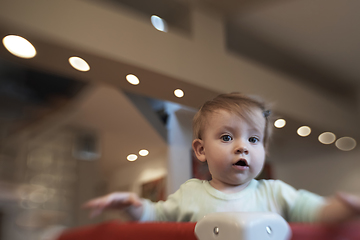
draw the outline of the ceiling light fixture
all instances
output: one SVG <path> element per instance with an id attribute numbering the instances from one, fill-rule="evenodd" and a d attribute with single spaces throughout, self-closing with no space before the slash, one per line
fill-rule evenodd
<path id="1" fill-rule="evenodd" d="M 330 132 L 325 132 L 321 134 L 320 134 L 318 138 L 319 141 L 324 144 L 332 144 L 336 139 L 336 135 L 334 133 Z"/>
<path id="2" fill-rule="evenodd" d="M 133 161 L 137 160 L 138 156 L 135 154 L 130 154 L 127 156 L 127 160 L 129 161 Z"/>
<path id="3" fill-rule="evenodd" d="M 83 71 L 83 72 L 91 70 L 90 69 L 90 67 L 88 63 L 83 59 L 79 57 L 74 56 L 69 58 L 69 62 L 72 67 L 79 71 Z"/>
<path id="4" fill-rule="evenodd" d="M 282 128 L 286 125 L 286 121 L 283 119 L 278 119 L 274 122 L 274 126 L 277 128 Z"/>
<path id="5" fill-rule="evenodd" d="M 174 95 L 179 98 L 182 98 L 184 96 L 184 92 L 180 89 L 176 89 L 175 91 L 174 89 Z"/>
<path id="6" fill-rule="evenodd" d="M 140 82 L 137 76 L 136 76 L 132 74 L 128 74 L 126 77 L 127 81 L 131 84 L 134 85 L 138 85 Z"/>
<path id="7" fill-rule="evenodd" d="M 356 147 L 357 143 L 356 143 L 355 139 L 354 139 L 350 137 L 341 137 L 343 138 L 339 138 L 335 143 L 336 147 L 341 150 L 344 151 L 348 151 L 352 150 Z"/>
<path id="8" fill-rule="evenodd" d="M 303 126 L 299 128 L 298 127 L 297 133 L 299 136 L 304 137 L 309 136 L 311 132 L 311 128 L 307 126 Z"/>
<path id="9" fill-rule="evenodd" d="M 20 36 L 14 35 L 7 35 L 2 39 L 3 44 L 8 51 L 12 54 L 18 57 L 27 59 L 35 57 L 36 53 L 36 50 L 34 46 L 26 39 Z"/>
<path id="10" fill-rule="evenodd" d="M 139 151 L 139 155 L 142 156 L 147 156 L 149 153 L 149 151 L 145 149 L 143 149 Z"/>
<path id="11" fill-rule="evenodd" d="M 166 21 L 159 17 L 155 15 L 152 15 L 151 18 L 151 22 L 154 27 L 158 30 L 163 32 L 167 32 L 167 25 Z"/>

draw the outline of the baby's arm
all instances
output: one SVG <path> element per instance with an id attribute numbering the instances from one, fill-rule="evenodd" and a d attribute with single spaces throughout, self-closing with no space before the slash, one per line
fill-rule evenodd
<path id="1" fill-rule="evenodd" d="M 360 216 L 360 197 L 358 196 L 346 193 L 339 193 L 333 197 L 328 199 L 327 204 L 323 207 L 319 213 L 318 221 L 326 223 L 336 223 L 345 221 L 353 219 Z"/>
<path id="2" fill-rule="evenodd" d="M 83 207 L 91 210 L 90 216 L 93 217 L 101 214 L 104 210 L 109 209 L 126 210 L 132 219 L 136 221 L 140 219 L 143 213 L 143 205 L 141 200 L 137 194 L 129 192 L 116 192 L 97 198 L 91 200 L 85 203 Z"/>

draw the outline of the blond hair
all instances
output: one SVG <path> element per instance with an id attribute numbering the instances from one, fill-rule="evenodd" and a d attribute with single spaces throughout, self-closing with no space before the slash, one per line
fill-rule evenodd
<path id="1" fill-rule="evenodd" d="M 264 139 L 263 143 L 265 148 L 267 148 L 269 139 L 271 134 L 271 129 L 269 117 L 270 111 L 263 100 L 257 97 L 252 97 L 248 96 L 238 93 L 229 93 L 227 94 L 221 94 L 216 97 L 212 100 L 205 102 L 197 113 L 194 117 L 193 122 L 193 128 L 194 138 L 198 139 L 202 139 L 202 135 L 205 127 L 207 118 L 215 111 L 220 109 L 225 110 L 231 113 L 235 113 L 243 119 L 250 123 L 254 123 L 254 110 L 260 109 L 265 119 L 265 124 Z"/>

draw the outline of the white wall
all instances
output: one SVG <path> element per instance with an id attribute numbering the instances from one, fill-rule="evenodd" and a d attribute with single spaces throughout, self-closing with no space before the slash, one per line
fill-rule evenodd
<path id="1" fill-rule="evenodd" d="M 303 161 L 275 163 L 274 166 L 275 174 L 276 178 L 280 179 L 297 188 L 305 189 L 319 194 L 325 196 L 334 194 L 337 191 L 346 191 L 360 195 L 360 189 L 359 185 L 360 181 L 360 150 L 358 146 L 357 148 L 349 152 L 343 152 L 339 150 L 336 154 L 330 154 L 324 153 L 321 157 L 306 159 Z"/>
<path id="2" fill-rule="evenodd" d="M 162 177 L 166 177 L 167 173 L 166 166 L 166 158 L 167 152 L 161 152 L 148 159 L 139 159 L 124 166 L 116 170 L 109 179 L 108 185 L 107 192 L 120 191 L 131 191 L 140 194 L 142 184 Z"/>
<path id="3" fill-rule="evenodd" d="M 168 182 L 167 167 L 167 149 L 163 149 L 165 150 L 156 153 L 152 153 L 147 157 L 140 158 L 134 162 L 129 162 L 121 167 L 114 170 L 114 172 L 107 176 L 102 176 L 106 179 L 106 183 L 104 186 L 105 188 L 103 194 L 119 191 L 129 191 L 134 192 L 141 196 L 141 188 L 142 184 L 164 177 Z M 108 211 L 102 216 L 97 219 L 106 220 L 119 219 L 123 221 L 132 220 L 127 217 L 127 215 L 120 211 Z"/>

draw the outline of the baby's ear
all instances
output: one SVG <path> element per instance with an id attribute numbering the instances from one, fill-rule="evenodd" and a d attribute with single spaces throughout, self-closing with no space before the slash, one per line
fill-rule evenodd
<path id="1" fill-rule="evenodd" d="M 192 147 L 194 151 L 196 156 L 201 162 L 205 162 L 206 161 L 205 150 L 203 145 L 203 141 L 199 139 L 195 139 L 194 141 L 193 139 Z"/>

